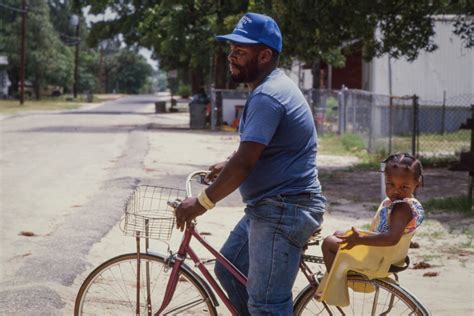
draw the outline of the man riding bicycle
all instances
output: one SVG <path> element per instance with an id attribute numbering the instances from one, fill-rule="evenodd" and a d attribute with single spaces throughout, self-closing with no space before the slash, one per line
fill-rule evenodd
<path id="1" fill-rule="evenodd" d="M 239 126 L 240 142 L 238 149 L 227 161 L 210 166 L 209 180 L 213 180 L 212 184 L 198 195 L 184 200 L 176 210 L 177 225 L 181 230 L 195 218 L 213 207 L 219 201 L 238 188 L 246 205 L 245 214 L 236 226 L 221 249 L 221 253 L 248 277 L 247 288 L 240 284 L 217 262 L 215 269 L 216 275 L 227 292 L 232 303 L 240 315 L 292 315 L 292 295 L 291 290 L 295 280 L 303 247 L 309 237 L 322 224 L 325 202 L 321 189 L 316 168 L 317 134 L 309 106 L 300 90 L 277 66 L 282 48 L 282 37 L 278 25 L 271 17 L 254 13 L 247 13 L 240 20 L 231 34 L 215 37 L 219 41 L 230 41 L 230 51 L 228 58 L 232 78 L 235 82 L 246 83 L 251 91 L 246 103 Z"/>

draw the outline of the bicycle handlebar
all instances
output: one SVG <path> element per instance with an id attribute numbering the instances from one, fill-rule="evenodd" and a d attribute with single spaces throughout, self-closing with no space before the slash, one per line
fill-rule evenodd
<path id="1" fill-rule="evenodd" d="M 189 174 L 186 179 L 186 197 L 190 197 L 192 196 L 192 192 L 191 183 L 192 179 L 198 176 L 200 177 L 200 178 L 199 182 L 202 184 L 209 184 L 204 180 L 205 176 L 209 173 L 209 171 L 203 170 L 198 170 L 200 171 L 196 171 Z"/>

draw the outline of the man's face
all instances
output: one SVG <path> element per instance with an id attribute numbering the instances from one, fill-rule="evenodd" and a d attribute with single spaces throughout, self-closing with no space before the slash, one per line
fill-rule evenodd
<path id="1" fill-rule="evenodd" d="M 247 83 L 256 81 L 258 79 L 259 71 L 259 65 L 258 58 L 260 50 L 256 45 L 246 45 L 230 44 L 230 51 L 228 56 L 229 66 L 231 74 L 231 78 L 236 82 L 241 83 Z"/>

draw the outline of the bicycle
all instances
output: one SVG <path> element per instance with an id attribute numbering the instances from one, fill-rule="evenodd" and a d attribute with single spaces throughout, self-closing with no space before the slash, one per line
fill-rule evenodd
<path id="1" fill-rule="evenodd" d="M 195 171 L 186 178 L 186 191 L 164 187 L 144 186 L 138 187 L 127 201 L 121 227 L 125 234 L 136 237 L 136 252 L 120 255 L 105 262 L 92 271 L 83 283 L 76 297 L 74 315 L 99 314 L 104 315 L 217 315 L 218 296 L 231 315 L 237 315 L 236 311 L 219 285 L 204 265 L 216 260 L 223 264 L 230 273 L 245 286 L 247 278 L 206 241 L 196 229 L 196 221 L 186 228 L 178 252 L 173 252 L 168 249 L 169 254 L 165 255 L 149 251 L 149 239 L 169 240 L 175 224 L 174 209 L 183 197 L 192 196 L 191 187 L 191 180 L 197 177 L 202 184 L 207 171 Z M 320 273 L 314 273 L 308 263 L 314 263 L 324 266 L 323 258 L 303 253 L 299 268 L 309 283 L 294 299 L 294 315 L 363 315 L 370 314 L 430 315 L 429 311 L 410 293 L 399 285 L 396 278 L 377 279 L 371 280 L 361 274 L 348 274 L 349 289 L 371 286 L 376 289 L 371 293 L 357 292 L 350 290 L 351 304 L 345 308 L 330 306 L 314 299 Z M 190 242 L 193 237 L 210 252 L 215 259 L 202 260 L 190 246 Z M 321 238 L 318 230 L 309 241 L 306 246 L 319 245 Z M 190 258 L 201 275 L 184 262 Z M 142 237 L 145 241 L 145 253 L 140 250 Z"/>

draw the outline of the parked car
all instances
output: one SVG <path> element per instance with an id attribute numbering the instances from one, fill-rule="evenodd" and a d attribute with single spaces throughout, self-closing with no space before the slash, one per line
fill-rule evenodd
<path id="1" fill-rule="evenodd" d="M 64 88 L 60 86 L 50 85 L 45 85 L 47 86 L 43 86 L 40 90 L 40 96 L 46 96 L 57 97 L 62 95 L 64 90 Z M 28 99 L 36 95 L 35 94 L 34 88 L 31 82 L 29 81 L 25 81 L 25 85 L 24 90 L 25 95 Z M 17 85 L 20 86 L 20 83 Z"/>

